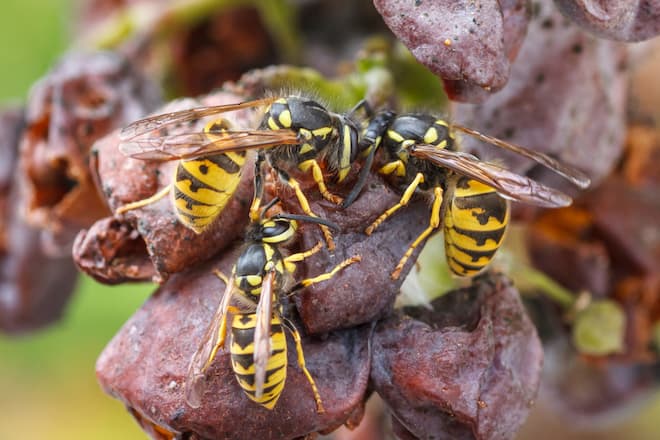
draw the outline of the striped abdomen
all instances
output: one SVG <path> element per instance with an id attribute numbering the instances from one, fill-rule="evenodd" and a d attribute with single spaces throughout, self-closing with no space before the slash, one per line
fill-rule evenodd
<path id="1" fill-rule="evenodd" d="M 213 222 L 222 211 L 235 191 L 240 181 L 246 157 L 246 152 L 232 152 L 219 154 L 198 159 L 182 160 L 178 163 L 175 173 L 173 191 L 174 205 L 177 216 L 182 223 L 196 232 L 200 233 Z"/>
<path id="2" fill-rule="evenodd" d="M 509 205 L 507 201 L 498 195 L 493 188 L 462 176 L 457 183 L 452 200 L 447 205 L 444 221 L 445 250 L 449 268 L 458 276 L 474 276 L 487 266 L 502 243 L 509 218 Z"/>
<path id="3" fill-rule="evenodd" d="M 267 365 L 263 393 L 260 398 L 256 398 L 254 352 L 254 337 L 257 315 L 254 313 L 234 315 L 231 327 L 231 335 L 230 348 L 232 367 L 239 384 L 249 398 L 255 402 L 260 404 L 268 409 L 273 409 L 284 387 L 287 368 L 287 345 L 283 327 L 278 314 L 273 314 L 271 321 L 271 353 Z"/>

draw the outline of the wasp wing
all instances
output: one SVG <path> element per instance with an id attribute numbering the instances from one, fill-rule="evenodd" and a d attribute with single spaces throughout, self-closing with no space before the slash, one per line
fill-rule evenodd
<path id="1" fill-rule="evenodd" d="M 271 322 L 273 311 L 273 300 L 275 277 L 275 271 L 269 271 L 263 279 L 259 303 L 256 310 L 256 324 L 254 338 L 254 355 L 255 375 L 255 394 L 256 398 L 262 397 L 268 363 L 271 353 L 271 346 L 270 342 L 271 332 Z"/>
<path id="2" fill-rule="evenodd" d="M 575 168 L 561 162 L 543 153 L 539 152 L 484 134 L 472 129 L 456 124 L 452 124 L 451 127 L 489 144 L 511 151 L 528 158 L 544 166 L 565 178 L 577 186 L 584 189 L 590 185 L 591 181 L 589 177 L 581 171 Z"/>
<path id="3" fill-rule="evenodd" d="M 225 279 L 226 287 L 222 298 L 210 324 L 199 347 L 191 359 L 187 375 L 185 387 L 185 399 L 189 406 L 196 408 L 200 406 L 205 384 L 205 372 L 212 362 L 215 357 L 218 350 L 224 345 L 227 329 L 227 317 L 229 306 L 233 295 L 233 277 L 228 280 Z"/>
<path id="4" fill-rule="evenodd" d="M 205 133 L 200 131 L 149 137 L 140 137 L 130 140 L 120 142 L 119 149 L 125 155 L 136 159 L 164 161 L 203 157 L 214 154 L 260 148 L 266 148 L 274 146 L 299 143 L 297 134 L 291 130 L 285 129 L 281 130 L 242 130 Z"/>
<path id="5" fill-rule="evenodd" d="M 130 141 L 149 132 L 159 130 L 165 127 L 173 124 L 191 122 L 206 117 L 228 112 L 259 106 L 267 105 L 275 101 L 278 98 L 266 98 L 255 100 L 234 104 L 200 107 L 155 115 L 141 119 L 130 124 L 121 130 L 119 137 L 121 141 Z"/>
<path id="6" fill-rule="evenodd" d="M 475 156 L 467 153 L 447 150 L 430 145 L 414 145 L 410 150 L 412 155 L 471 178 L 495 189 L 505 198 L 542 207 L 561 207 L 568 206 L 572 203 L 572 199 L 564 193 L 541 184 L 527 177 L 512 172 L 495 164 L 482 161 Z"/>

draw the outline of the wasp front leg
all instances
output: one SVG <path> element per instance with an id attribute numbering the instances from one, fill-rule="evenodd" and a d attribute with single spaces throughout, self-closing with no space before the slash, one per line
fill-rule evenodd
<path id="1" fill-rule="evenodd" d="M 322 170 L 318 162 L 314 159 L 310 159 L 299 164 L 299 169 L 304 172 L 309 172 L 311 169 L 312 176 L 317 185 L 322 196 L 327 200 L 337 205 L 342 204 L 343 200 L 341 197 L 331 193 L 326 186 L 325 181 Z"/>
<path id="2" fill-rule="evenodd" d="M 333 278 L 337 273 L 348 266 L 357 262 L 361 261 L 361 256 L 357 255 L 346 259 L 339 263 L 331 270 L 327 272 L 311 278 L 307 278 L 302 280 L 297 283 L 288 291 L 286 295 L 291 295 L 298 290 Z M 284 260 L 288 270 L 290 267 L 291 261 Z"/>
<path id="3" fill-rule="evenodd" d="M 319 218 L 311 209 L 307 198 L 303 192 L 298 181 L 292 177 L 291 177 L 284 171 L 280 169 L 276 169 L 281 179 L 289 185 L 293 189 L 295 193 L 301 208 L 304 213 L 309 216 Z M 334 242 L 329 228 L 325 225 L 319 224 L 321 230 L 329 250 L 334 250 L 335 248 Z"/>

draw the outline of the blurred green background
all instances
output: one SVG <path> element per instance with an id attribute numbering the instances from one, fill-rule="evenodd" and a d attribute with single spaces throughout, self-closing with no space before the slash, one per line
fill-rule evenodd
<path id="1" fill-rule="evenodd" d="M 144 301 L 153 286 L 143 285 L 112 287 L 102 286 L 87 278 L 80 280 L 77 291 L 63 320 L 46 330 L 12 339 L 0 333 L 0 440 L 63 439 L 144 439 L 145 435 L 119 402 L 105 395 L 96 382 L 94 365 L 98 355 L 119 328 Z M 4 0 L 0 22 L 0 102 L 20 102 L 24 100 L 31 84 L 45 73 L 70 44 L 72 0 Z"/>

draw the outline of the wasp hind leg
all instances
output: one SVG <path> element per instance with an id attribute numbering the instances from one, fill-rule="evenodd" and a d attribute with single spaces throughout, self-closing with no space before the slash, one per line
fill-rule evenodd
<path id="1" fill-rule="evenodd" d="M 429 225 L 415 240 L 408 248 L 403 256 L 395 268 L 390 277 L 394 280 L 398 279 L 406 263 L 416 248 L 435 230 L 440 226 L 440 217 L 443 198 L 443 191 L 441 187 L 434 187 L 433 191 L 434 193 L 434 198 L 430 216 Z"/>
<path id="2" fill-rule="evenodd" d="M 115 215 L 120 215 L 132 210 L 138 209 L 148 205 L 156 202 L 166 196 L 170 191 L 172 187 L 172 184 L 169 184 L 153 195 L 147 198 L 121 206 L 115 210 Z"/>
<path id="3" fill-rule="evenodd" d="M 290 332 L 295 342 L 296 346 L 297 358 L 299 367 L 301 368 L 311 386 L 316 404 L 317 409 L 317 413 L 323 413 L 325 412 L 317 386 L 310 372 L 306 367 L 304 354 L 302 346 L 300 334 L 295 326 L 291 321 L 284 317 L 282 317 L 282 321 Z"/>

